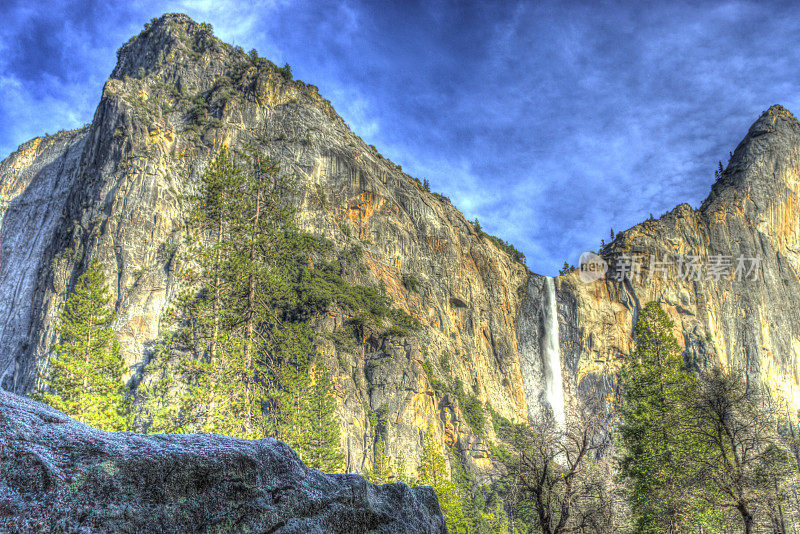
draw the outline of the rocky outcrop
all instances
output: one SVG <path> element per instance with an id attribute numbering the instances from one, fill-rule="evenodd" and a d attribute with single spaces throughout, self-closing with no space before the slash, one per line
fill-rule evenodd
<path id="1" fill-rule="evenodd" d="M 446 529 L 434 492 L 429 488 L 410 488 L 403 484 L 372 485 L 357 475 L 330 475 L 305 467 L 289 446 L 270 438 L 252 441 L 213 435 L 149 435 L 105 432 L 88 427 L 43 404 L 6 392 L 0 392 L 0 530 L 15 532 L 178 532 L 255 532 L 284 533 L 446 533 Z"/>
<path id="2" fill-rule="evenodd" d="M 798 233 L 800 229 L 800 124 L 786 109 L 774 105 L 755 122 L 698 210 L 684 204 L 657 219 L 648 220 L 622 233 L 602 252 L 610 267 L 607 279 L 582 284 L 578 271 L 559 279 L 561 320 L 574 337 L 562 337 L 562 353 L 568 362 L 574 362 L 575 372 L 571 378 L 581 394 L 612 395 L 614 375 L 630 348 L 631 332 L 638 308 L 651 300 L 659 301 L 675 322 L 675 334 L 685 351 L 685 358 L 699 369 L 715 364 L 745 374 L 750 381 L 767 386 L 772 395 L 794 417 L 800 407 L 798 364 L 800 344 L 800 287 Z M 622 264 L 640 263 L 640 274 L 629 273 L 625 281 L 615 280 Z"/>
<path id="3" fill-rule="evenodd" d="M 376 437 L 375 413 L 386 414 L 378 424 L 391 456 L 404 455 L 413 473 L 426 428 L 433 425 L 439 445 L 451 445 L 481 483 L 500 474 L 488 451 L 495 434 L 489 416 L 483 429 L 470 427 L 452 390 L 457 380 L 490 411 L 517 422 L 555 407 L 553 378 L 561 375 L 567 414 L 582 397 L 604 401 L 614 394 L 617 370 L 629 349 L 637 310 L 649 300 L 659 300 L 676 321 L 676 333 L 697 367 L 715 364 L 743 367 L 751 379 L 765 383 L 794 410 L 800 407 L 796 359 L 800 345 L 798 292 L 800 125 L 786 110 L 773 106 L 752 128 L 700 209 L 684 206 L 623 232 L 602 253 L 614 266 L 632 254 L 662 260 L 664 255 L 695 255 L 706 265 L 716 256 L 764 258 L 756 280 L 682 278 L 675 274 L 649 280 L 646 275 L 584 283 L 576 272 L 554 279 L 555 311 L 548 280 L 531 273 L 500 244 L 478 230 L 445 198 L 430 191 L 354 134 L 314 86 L 289 78 L 288 73 L 214 38 L 209 28 L 181 15 L 164 15 L 122 47 L 91 124 L 82 130 L 32 140 L 0 165 L 0 384 L 21 394 L 33 388 L 38 369 L 47 364 L 57 318 L 72 284 L 91 258 L 99 258 L 111 283 L 118 319 L 115 326 L 132 377 L 140 372 L 163 328 L 162 314 L 179 287 L 175 275 L 185 232 L 186 211 L 180 200 L 220 148 L 253 146 L 279 161 L 285 173 L 297 179 L 301 226 L 332 241 L 339 252 L 362 251 L 362 267 L 347 274 L 352 283 L 383 286 L 396 305 L 420 320 L 421 330 L 402 338 L 368 331 L 353 343 L 337 343 L 349 317 L 335 309 L 316 318 L 317 346 L 333 376 L 349 473 L 368 470 Z M 561 369 L 548 347 L 557 330 Z M 557 329 L 549 319 L 557 313 Z"/>

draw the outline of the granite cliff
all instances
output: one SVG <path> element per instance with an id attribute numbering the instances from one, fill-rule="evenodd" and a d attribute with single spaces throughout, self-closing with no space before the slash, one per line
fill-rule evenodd
<path id="1" fill-rule="evenodd" d="M 438 442 L 455 447 L 466 467 L 485 482 L 500 473 L 489 452 L 494 435 L 490 412 L 519 422 L 542 410 L 568 414 L 582 398 L 606 399 L 614 393 L 616 371 L 629 347 L 637 308 L 649 300 L 660 300 L 672 316 L 688 356 L 700 366 L 716 363 L 744 367 L 751 378 L 768 384 L 794 410 L 800 407 L 795 360 L 800 336 L 793 310 L 800 310 L 798 278 L 800 125 L 787 111 L 775 105 L 755 123 L 700 209 L 684 206 L 627 230 L 600 252 L 615 266 L 626 256 L 696 255 L 707 262 L 712 255 L 763 257 L 755 280 L 665 277 L 648 281 L 646 275 L 583 283 L 577 270 L 552 280 L 529 272 L 512 251 L 475 227 L 445 198 L 432 192 L 355 135 L 314 86 L 292 79 L 287 72 L 216 39 L 208 26 L 197 24 L 184 15 L 164 15 L 119 49 L 117 66 L 106 83 L 93 122 L 82 129 L 28 141 L 0 165 L 0 385 L 20 394 L 34 387 L 37 370 L 47 365 L 56 320 L 72 284 L 91 258 L 99 258 L 112 285 L 118 317 L 115 327 L 133 378 L 137 376 L 159 336 L 164 310 L 179 287 L 174 275 L 185 233 L 186 214 L 180 200 L 220 148 L 253 145 L 280 161 L 284 172 L 297 178 L 301 226 L 331 240 L 338 250 L 361 249 L 361 268 L 348 273 L 354 283 L 384 286 L 395 304 L 419 320 L 422 328 L 404 338 L 369 330 L 352 345 L 337 343 L 331 334 L 343 331 L 348 316 L 334 309 L 315 319 L 318 347 L 334 377 L 349 472 L 363 473 L 370 466 L 377 412 L 390 455 L 402 452 L 412 465 L 422 448 L 422 433 L 433 424 Z M 485 423 L 480 429 L 453 392 L 456 382 L 484 408 Z"/>
<path id="2" fill-rule="evenodd" d="M 744 373 L 747 379 L 767 386 L 774 399 L 794 417 L 800 407 L 797 368 L 800 328 L 797 315 L 800 284 L 798 277 L 798 172 L 800 168 L 800 124 L 790 112 L 776 104 L 762 114 L 730 157 L 727 167 L 721 170 L 709 196 L 697 210 L 684 203 L 657 219 L 651 219 L 621 233 L 601 252 L 610 265 L 608 276 L 618 277 L 621 270 L 629 271 L 625 282 L 603 280 L 584 285 L 576 271 L 558 279 L 561 319 L 569 333 L 561 341 L 566 367 L 574 369 L 571 377 L 579 391 L 595 388 L 611 377 L 630 347 L 632 326 L 639 306 L 656 299 L 675 321 L 675 332 L 688 360 L 700 369 L 715 364 Z"/>

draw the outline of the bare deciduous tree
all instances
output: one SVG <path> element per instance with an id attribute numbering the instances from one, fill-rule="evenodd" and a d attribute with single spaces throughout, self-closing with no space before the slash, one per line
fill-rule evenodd
<path id="1" fill-rule="evenodd" d="M 738 373 L 714 369 L 699 378 L 700 384 L 691 434 L 703 447 L 704 453 L 696 456 L 694 461 L 699 463 L 709 490 L 702 493 L 712 506 L 738 513 L 745 533 L 750 534 L 760 523 L 777 532 L 786 532 L 782 509 L 785 498 L 782 488 L 792 471 L 789 453 L 778 433 L 774 411 L 766 395 L 749 386 Z"/>
<path id="2" fill-rule="evenodd" d="M 532 525 L 545 534 L 581 533 L 610 533 L 618 530 L 624 498 L 614 485 L 612 460 L 600 453 L 608 446 L 609 437 L 604 421 L 597 417 L 582 417 L 566 424 L 565 428 L 558 428 L 552 420 L 546 419 L 532 425 L 515 427 L 510 441 L 515 450 L 508 469 L 510 515 L 512 522 L 524 522 Z"/>

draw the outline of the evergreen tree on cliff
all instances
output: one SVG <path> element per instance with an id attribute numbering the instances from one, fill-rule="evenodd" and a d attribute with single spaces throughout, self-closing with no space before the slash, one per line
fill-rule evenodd
<path id="1" fill-rule="evenodd" d="M 341 450 L 339 421 L 336 412 L 336 399 L 333 392 L 330 374 L 324 366 L 321 360 L 317 360 L 314 370 L 314 380 L 309 392 L 308 403 L 309 421 L 308 436 L 304 444 L 304 460 L 307 466 L 316 468 L 329 473 L 341 472 L 344 468 L 344 456 Z"/>
<path id="2" fill-rule="evenodd" d="M 217 433 L 252 439 L 272 435 L 292 446 L 309 466 L 332 472 L 343 470 L 343 456 L 340 449 L 339 423 L 329 375 L 316 362 L 313 331 L 304 319 L 301 301 L 307 289 L 297 283 L 298 272 L 307 270 L 315 239 L 299 231 L 294 222 L 295 212 L 288 203 L 292 183 L 284 176 L 276 162 L 252 148 L 246 153 L 233 155 L 223 150 L 210 164 L 201 177 L 199 190 L 188 198 L 192 209 L 190 255 L 180 273 L 187 288 L 169 315 L 176 329 L 165 341 L 158 360 L 150 363 L 151 380 L 144 384 L 145 410 L 149 412 L 149 427 L 160 431 Z M 164 360 L 176 359 L 180 399 L 163 402 L 161 393 L 169 389 Z M 177 402 L 178 411 L 169 407 Z"/>
<path id="3" fill-rule="evenodd" d="M 376 442 L 373 454 L 373 462 L 372 467 L 369 471 L 366 476 L 369 480 L 375 484 L 385 484 L 391 482 L 393 477 L 391 465 L 391 459 L 388 455 L 383 437 L 379 435 Z"/>
<path id="4" fill-rule="evenodd" d="M 418 478 L 415 485 L 428 486 L 432 487 L 438 498 L 441 510 L 447 524 L 448 532 L 465 534 L 469 531 L 464 513 L 464 508 L 455 483 L 451 480 L 451 474 L 448 468 L 445 456 L 439 451 L 434 438 L 433 427 L 428 427 L 423 443 L 423 449 L 420 459 L 420 464 L 418 472 Z"/>
<path id="5" fill-rule="evenodd" d="M 618 407 L 621 418 L 619 433 L 623 450 L 620 460 L 621 473 L 631 482 L 630 500 L 637 533 L 675 533 L 688 531 L 710 519 L 700 505 L 693 490 L 697 479 L 689 467 L 691 458 L 701 453 L 695 440 L 691 439 L 689 425 L 691 420 L 692 400 L 697 395 L 697 384 L 692 374 L 684 370 L 681 350 L 672 332 L 673 322 L 657 303 L 651 301 L 640 311 L 634 331 L 636 347 L 622 373 L 623 393 Z"/>
<path id="6" fill-rule="evenodd" d="M 127 430 L 129 411 L 126 395 L 127 389 L 122 378 L 125 368 L 118 343 L 110 326 L 115 314 L 109 307 L 111 297 L 99 262 L 95 259 L 78 279 L 74 291 L 67 301 L 58 326 L 59 341 L 54 348 L 56 355 L 51 361 L 41 381 L 41 388 L 37 395 L 39 399 L 79 421 L 103 430 L 120 431 Z"/>

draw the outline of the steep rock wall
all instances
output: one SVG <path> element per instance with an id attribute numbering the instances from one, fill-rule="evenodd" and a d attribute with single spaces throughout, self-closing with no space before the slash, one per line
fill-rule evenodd
<path id="1" fill-rule="evenodd" d="M 434 391 L 421 364 L 429 360 L 439 380 L 463 379 L 465 386 L 504 415 L 517 421 L 527 418 L 527 404 L 516 350 L 515 320 L 529 272 L 489 240 L 480 236 L 448 200 L 429 192 L 353 134 L 313 86 L 287 79 L 275 66 L 255 65 L 243 52 L 215 39 L 206 28 L 181 15 L 167 15 L 119 49 L 119 61 L 105 87 L 91 126 L 76 135 L 83 141 L 73 149 L 74 167 L 64 177 L 63 207 L 34 261 L 22 254 L 9 259 L 9 275 L 1 280 L 0 293 L 12 293 L 20 272 L 38 265 L 19 304 L 0 309 L 0 326 L 23 309 L 32 310 L 17 321 L 19 335 L 2 353 L 4 368 L 14 368 L 4 386 L 20 393 L 32 389 L 38 369 L 46 364 L 54 337 L 53 328 L 72 283 L 92 257 L 101 260 L 111 287 L 118 317 L 115 326 L 131 374 L 139 371 L 160 331 L 163 310 L 178 288 L 174 275 L 185 230 L 186 212 L 180 198 L 195 185 L 199 174 L 222 147 L 240 148 L 249 143 L 280 161 L 284 173 L 296 177 L 302 227 L 332 240 L 338 249 L 361 246 L 365 270 L 351 274 L 355 284 L 384 284 L 394 303 L 418 318 L 424 327 L 417 334 L 403 339 L 370 335 L 353 349 L 344 349 L 321 335 L 317 342 L 334 377 L 342 417 L 349 470 L 361 472 L 369 465 L 373 443 L 368 413 L 388 406 L 388 453 L 415 458 L 421 450 L 424 430 L 434 424 L 440 443 L 458 444 L 477 473 L 493 473 L 486 439 L 478 437 L 466 423 L 453 396 Z M 33 154 L 24 146 L 4 164 L 2 191 L 31 174 L 26 187 L 50 190 L 52 178 L 33 172 L 46 164 L 47 152 Z M 320 333 L 340 330 L 347 318 L 334 310 L 317 320 Z M 20 239 L 20 231 L 5 222 L 3 240 Z M 418 291 L 408 290 L 402 280 L 411 273 L 421 282 Z M 450 361 L 449 379 L 441 365 L 443 354 Z M 1 336 L 16 335 L 9 326 L 2 326 Z"/>
<path id="2" fill-rule="evenodd" d="M 42 290 L 41 276 L 50 266 L 46 263 L 52 259 L 49 248 L 53 239 L 64 223 L 62 216 L 66 208 L 70 192 L 74 186 L 79 164 L 87 133 L 85 129 L 35 139 L 24 144 L 0 165 L 0 345 L 5 348 L 0 354 L 0 386 L 16 390 L 18 378 L 24 375 L 36 334 L 30 327 L 36 322 L 38 311 L 33 304 Z"/>

